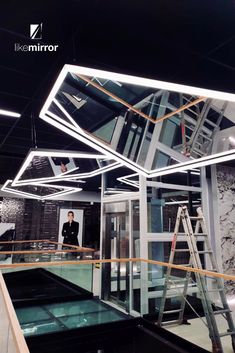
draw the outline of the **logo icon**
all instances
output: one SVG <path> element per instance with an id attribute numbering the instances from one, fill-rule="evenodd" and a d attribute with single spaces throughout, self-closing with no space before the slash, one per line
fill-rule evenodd
<path id="1" fill-rule="evenodd" d="M 30 24 L 30 38 L 33 39 L 42 39 L 42 23 L 40 24 Z"/>

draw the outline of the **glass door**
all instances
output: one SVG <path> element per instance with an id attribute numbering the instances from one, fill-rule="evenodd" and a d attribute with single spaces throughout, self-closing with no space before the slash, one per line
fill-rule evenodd
<path id="1" fill-rule="evenodd" d="M 119 207 L 115 207 L 115 204 L 107 206 L 104 216 L 104 225 L 103 258 L 120 259 L 129 258 L 129 216 L 127 204 L 128 203 L 124 202 Z M 123 262 L 113 262 L 110 264 L 105 264 L 102 269 L 102 295 L 103 299 L 112 301 L 128 310 L 129 310 L 129 263 Z M 116 211 L 118 212 L 111 212 Z"/>

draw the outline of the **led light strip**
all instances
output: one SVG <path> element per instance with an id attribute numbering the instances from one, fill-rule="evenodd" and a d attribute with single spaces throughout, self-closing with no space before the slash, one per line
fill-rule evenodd
<path id="1" fill-rule="evenodd" d="M 232 149 L 232 150 L 220 152 L 221 153 L 214 154 L 210 156 L 202 157 L 199 159 L 195 159 L 191 161 L 177 164 L 155 170 L 149 174 L 152 177 L 154 177 L 166 175 L 192 169 L 215 164 L 235 159 L 235 149 Z"/>
<path id="2" fill-rule="evenodd" d="M 112 164 L 90 172 L 77 174 L 67 175 L 64 176 L 60 174 L 59 176 L 33 179 L 28 179 L 17 181 L 14 180 L 12 184 L 14 186 L 32 185 L 33 182 L 36 185 L 41 185 L 42 182 L 46 184 L 50 182 L 60 182 L 65 181 L 67 182 L 72 181 L 83 182 L 85 181 L 80 181 L 81 178 L 90 178 L 104 173 L 118 168 L 122 166 L 119 162 L 115 162 Z"/>
<path id="3" fill-rule="evenodd" d="M 182 201 L 178 200 L 180 201 L 169 201 L 165 202 L 165 205 L 170 205 L 183 204 L 187 204 L 190 202 L 187 200 L 180 200 Z M 198 205 L 201 204 L 201 201 L 197 200 L 199 201 L 195 200 L 194 202 L 194 200 L 191 202 L 195 204 L 196 202 Z"/>
<path id="4" fill-rule="evenodd" d="M 139 175 L 136 173 L 134 174 L 127 175 L 125 176 L 119 177 L 116 179 L 120 182 L 122 182 L 128 185 L 135 187 L 139 189 L 139 181 L 135 181 L 128 178 L 134 177 Z"/>
<path id="5" fill-rule="evenodd" d="M 113 164 L 90 172 L 77 174 L 72 174 L 71 176 L 65 175 L 65 177 L 58 176 L 58 177 L 39 178 L 37 179 L 27 179 L 23 181 L 19 181 L 15 183 L 15 186 L 32 185 L 32 181 L 35 185 L 41 185 L 42 181 L 46 184 L 50 182 L 58 182 L 67 181 L 65 182 L 73 181 L 80 182 L 81 177 L 82 178 L 90 178 L 104 173 L 118 168 L 122 166 L 119 162 L 117 162 L 113 163 Z"/>
<path id="6" fill-rule="evenodd" d="M 12 184 L 12 186 L 22 185 L 23 184 L 30 183 L 37 181 L 51 181 L 55 180 L 55 177 L 47 178 L 30 179 L 24 180 L 20 180 L 21 176 L 32 161 L 34 157 L 68 157 L 80 159 L 104 159 L 108 157 L 105 155 L 97 154 L 85 153 L 81 153 L 69 151 L 52 151 L 40 149 L 41 150 L 31 150 L 27 156 L 16 176 Z M 61 177 L 58 177 L 58 181 L 62 179 Z M 69 179 L 75 175 L 76 177 L 75 173 L 73 176 L 67 178 Z M 66 179 L 66 175 L 65 177 L 63 179 Z"/>
<path id="7" fill-rule="evenodd" d="M 0 115 L 11 116 L 9 117 L 14 117 L 18 118 L 21 117 L 21 114 L 14 112 L 6 110 L 0 109 Z"/>
<path id="8" fill-rule="evenodd" d="M 16 195 L 29 197 L 30 198 L 42 200 L 48 199 L 55 198 L 59 196 L 82 191 L 82 188 L 74 188 L 63 186 L 59 186 L 47 184 L 40 184 L 32 183 L 28 185 L 46 187 L 51 187 L 55 189 L 64 189 L 62 190 L 58 190 L 58 192 L 44 196 L 35 195 L 35 194 L 23 191 L 17 190 L 13 188 L 6 186 L 11 183 L 12 186 L 12 180 L 7 180 L 4 184 L 1 189 L 2 191 L 11 193 Z"/>

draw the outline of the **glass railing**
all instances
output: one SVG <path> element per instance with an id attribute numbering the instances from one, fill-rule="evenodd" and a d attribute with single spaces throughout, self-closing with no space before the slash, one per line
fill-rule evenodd
<path id="1" fill-rule="evenodd" d="M 30 241 L 22 241 L 0 242 L 0 265 L 3 273 L 11 273 L 21 271 L 29 271 L 29 269 L 33 269 L 41 267 L 48 272 L 79 286 L 84 289 L 92 292 L 93 265 L 84 263 L 77 268 L 76 263 L 82 260 L 89 260 L 93 258 L 94 250 L 90 248 L 80 247 L 72 245 L 64 244 L 47 240 L 34 240 Z"/>
<path id="2" fill-rule="evenodd" d="M 221 301 L 221 291 L 227 295 L 228 301 L 232 304 L 235 276 L 223 274 L 205 270 L 146 259 L 134 258 L 124 258 L 122 259 L 87 260 L 71 261 L 67 259 L 61 262 L 51 262 L 49 267 L 47 262 L 17 263 L 8 265 L 4 263 L 0 265 L 11 296 L 18 294 L 14 277 L 17 271 L 28 273 L 30 296 L 35 291 L 36 295 L 31 300 L 31 309 L 19 304 L 20 298 L 16 297 L 15 304 L 18 318 L 25 336 L 39 335 L 48 332 L 54 332 L 126 319 L 125 313 L 136 316 L 143 315 L 147 319 L 188 340 L 211 351 L 211 341 L 209 337 L 208 322 L 205 317 L 205 307 L 197 280 L 198 275 L 208 295 L 207 300 L 213 311 L 218 330 L 224 332 L 221 338 L 225 353 L 232 349 L 231 335 L 226 327 L 228 319 L 226 310 L 221 316 L 218 311 L 225 310 Z M 97 290 L 103 302 L 85 295 L 94 291 L 93 282 L 98 286 Z M 37 281 L 38 287 L 33 283 L 32 278 L 36 278 L 33 272 L 36 269 L 43 280 Z M 161 309 L 165 292 L 164 314 L 159 323 L 159 317 Z M 182 303 L 184 303 L 182 321 L 179 320 L 179 313 Z M 215 287 L 217 277 L 223 281 L 220 288 Z M 54 286 L 59 277 L 61 281 L 61 288 Z M 99 286 L 99 279 L 101 270 L 103 279 L 101 288 Z M 170 278 L 166 274 L 169 267 L 172 267 Z M 196 329 L 200 334 L 200 340 L 194 334 Z M 68 293 L 68 280 L 73 285 Z M 11 292 L 11 285 L 15 288 L 15 293 Z M 54 298 L 53 290 L 57 295 L 56 303 Z M 32 314 L 32 307 L 37 314 L 36 316 Z M 185 288 L 185 278 L 189 279 Z M 39 290 L 44 285 L 45 292 Z M 28 293 L 23 292 L 24 300 Z M 163 290 L 167 284 L 167 293 Z M 75 289 L 81 290 L 79 295 Z M 22 282 L 18 280 L 20 288 Z M 40 305 L 36 302 L 40 298 Z M 171 320 L 173 324 L 167 325 Z M 57 296 L 61 293 L 61 299 Z M 8 352 L 6 349 L 0 352 Z M 94 282 L 93 276 L 97 277 Z M 32 302 L 35 299 L 35 306 Z M 86 289 L 86 293 L 81 291 Z M 121 312 L 116 310 L 121 308 Z"/>

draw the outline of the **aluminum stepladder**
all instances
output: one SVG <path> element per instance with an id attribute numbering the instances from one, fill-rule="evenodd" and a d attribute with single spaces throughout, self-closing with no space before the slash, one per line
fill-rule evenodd
<path id="1" fill-rule="evenodd" d="M 174 233 L 169 261 L 170 264 L 174 264 L 175 253 L 189 251 L 189 263 L 184 266 L 202 269 L 200 254 L 208 255 L 208 259 L 207 263 L 211 269 L 210 271 L 218 272 L 218 266 L 209 241 L 205 220 L 201 208 L 197 208 L 197 217 L 190 217 L 188 211 L 187 207 L 179 207 L 178 210 Z M 195 281 L 197 285 L 198 295 L 201 300 L 209 333 L 209 336 L 212 342 L 212 353 L 223 353 L 223 349 L 221 341 L 221 337 L 230 335 L 232 339 L 232 345 L 235 353 L 235 329 L 232 316 L 229 308 L 224 290 L 223 280 L 217 277 L 213 277 L 214 285 L 212 290 L 207 289 L 206 276 L 199 273 L 195 273 Z M 188 291 L 189 285 L 192 278 L 192 272 L 187 271 L 184 278 L 176 278 L 171 275 L 172 269 L 168 266 L 166 273 L 164 288 L 159 310 L 158 323 L 159 326 L 170 324 L 182 324 L 184 319 L 184 311 L 186 302 L 185 298 Z M 166 302 L 166 298 L 180 297 L 180 305 L 179 309 L 169 310 L 165 310 Z M 221 314 L 226 322 L 227 328 L 227 332 L 220 332 L 216 319 Z M 177 248 L 177 239 L 178 235 L 183 235 L 189 249 Z M 163 322 L 163 316 L 168 314 L 177 314 L 179 319 Z M 204 241 L 204 251 L 198 250 L 197 241 L 198 237 L 203 237 Z M 219 298 L 219 305 L 215 306 L 211 297 L 211 293 L 217 294 Z M 175 286 L 175 294 L 169 294 L 170 290 L 172 291 L 172 282 Z M 183 227 L 184 233 L 179 233 L 181 224 Z M 180 292 L 178 283 L 183 284 Z M 195 222 L 195 227 L 191 224 Z"/>

